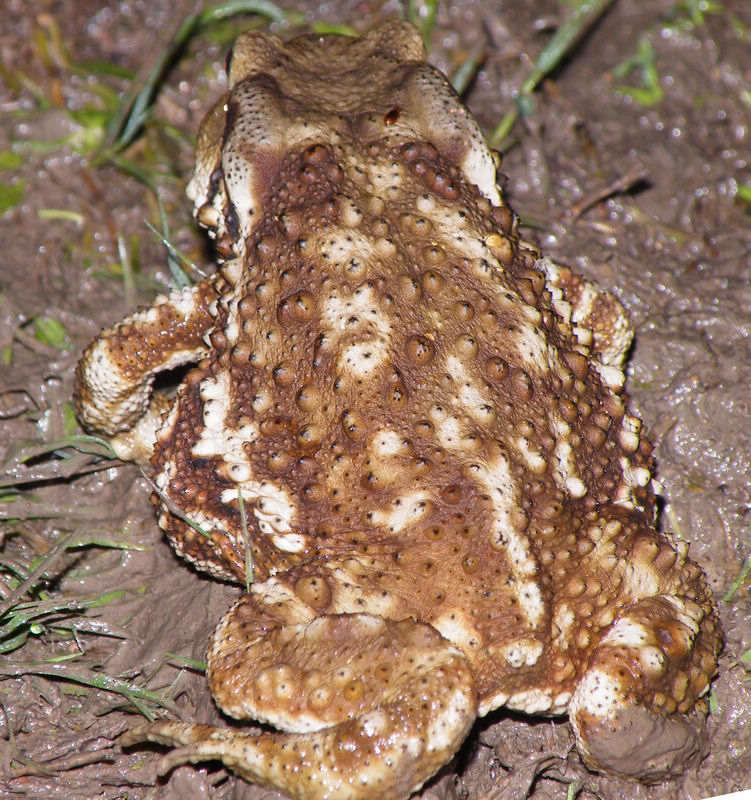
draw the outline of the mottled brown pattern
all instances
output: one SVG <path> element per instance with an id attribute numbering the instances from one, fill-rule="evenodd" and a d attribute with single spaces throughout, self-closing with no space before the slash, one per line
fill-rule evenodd
<path id="1" fill-rule="evenodd" d="M 178 298 L 158 301 L 155 320 L 142 311 L 103 336 L 88 349 L 79 371 L 79 414 L 86 425 L 108 434 L 133 428 L 115 440 L 125 458 L 151 454 L 160 524 L 181 556 L 215 576 L 254 584 L 220 624 L 209 648 L 209 679 L 216 702 L 233 717 L 261 719 L 290 734 L 256 736 L 166 721 L 129 735 L 184 746 L 169 764 L 215 757 L 248 778 L 298 797 L 406 797 L 453 755 L 476 716 L 503 705 L 531 713 L 570 714 L 580 752 L 592 767 L 651 780 L 669 777 L 697 756 L 696 728 L 721 641 L 716 616 L 702 573 L 671 540 L 653 529 L 652 449 L 623 395 L 622 361 L 631 336 L 621 305 L 565 268 L 553 265 L 519 238 L 514 218 L 496 190 L 494 164 L 475 125 L 440 75 L 423 62 L 418 35 L 407 26 L 393 23 L 359 40 L 306 36 L 285 44 L 273 37 L 250 33 L 236 44 L 228 92 L 203 124 L 190 193 L 223 261 L 218 277 L 182 297 L 185 335 L 179 336 Z M 160 424 L 141 425 L 155 370 L 199 358 Z M 609 755 L 598 732 L 606 728 L 615 739 L 627 729 L 648 746 L 628 759 Z M 684 744 L 678 756 L 664 739 L 665 723 Z M 129 354 L 146 351 L 140 376 Z M 154 326 L 163 322 L 169 335 L 160 340 Z"/>

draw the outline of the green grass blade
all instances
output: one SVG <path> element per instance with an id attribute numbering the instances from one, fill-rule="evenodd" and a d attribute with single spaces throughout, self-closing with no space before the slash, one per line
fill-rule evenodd
<path id="1" fill-rule="evenodd" d="M 738 575 L 732 582 L 722 599 L 727 603 L 731 602 L 736 593 L 746 580 L 751 572 L 751 556 L 748 556 L 745 560 L 743 565 Z"/>
<path id="2" fill-rule="evenodd" d="M 114 693 L 122 696 L 135 705 L 144 716 L 151 721 L 155 718 L 154 714 L 137 701 L 145 701 L 177 713 L 174 703 L 160 694 L 104 674 L 80 668 L 72 669 L 63 663 L 41 663 L 5 662 L 0 665 L 0 675 L 16 677 L 31 674 L 71 682 L 76 684 Z"/>
<path id="3" fill-rule="evenodd" d="M 511 131 L 521 111 L 528 107 L 532 94 L 542 80 L 559 65 L 564 58 L 571 53 L 581 38 L 614 1 L 612 0 L 579 0 L 566 20 L 562 23 L 538 57 L 532 70 L 520 89 L 515 107 L 506 114 L 489 138 L 490 147 L 500 147 Z"/>
<path id="4" fill-rule="evenodd" d="M 408 0 L 407 11 L 407 19 L 411 23 L 420 31 L 426 51 L 430 50 L 432 35 L 437 17 L 439 4 L 438 0 Z"/>
<path id="5" fill-rule="evenodd" d="M 182 253 L 170 242 L 168 238 L 147 221 L 144 221 L 149 230 L 153 233 L 166 249 L 168 254 L 168 261 L 172 277 L 178 289 L 185 288 L 194 284 L 188 274 L 179 266 L 179 262 L 183 264 L 196 274 L 205 276 L 204 272 L 191 260 Z M 159 201 L 160 213 L 163 212 L 163 206 Z M 166 223 L 166 214 L 162 221 L 164 227 Z"/>
<path id="6" fill-rule="evenodd" d="M 85 454 L 99 456 L 107 459 L 116 460 L 117 456 L 109 442 L 102 438 L 86 434 L 75 434 L 38 445 L 34 445 L 24 448 L 16 458 L 19 463 L 24 463 L 45 454 L 69 448 Z"/>
<path id="7" fill-rule="evenodd" d="M 205 26 L 238 14 L 258 14 L 276 22 L 284 22 L 285 14 L 277 5 L 266 0 L 232 0 L 202 10 L 185 18 L 167 46 L 140 86 L 134 86 L 110 122 L 105 139 L 105 144 L 98 158 L 106 158 L 125 149 L 133 140 L 149 116 L 153 104 L 169 70 L 191 38 Z"/>

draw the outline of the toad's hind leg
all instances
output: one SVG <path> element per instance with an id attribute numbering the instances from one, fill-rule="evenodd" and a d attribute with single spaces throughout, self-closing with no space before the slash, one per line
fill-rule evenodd
<path id="1" fill-rule="evenodd" d="M 593 652 L 569 706 L 569 715 L 576 736 L 578 748 L 588 765 L 596 769 L 654 782 L 677 776 L 688 766 L 696 765 L 704 753 L 702 733 L 706 705 L 700 698 L 705 694 L 715 671 L 721 638 L 718 622 L 699 568 L 689 562 L 684 565 L 687 577 L 694 577 L 693 584 L 686 593 L 658 595 L 641 599 L 625 609 Z"/>
<path id="2" fill-rule="evenodd" d="M 102 332 L 86 349 L 78 365 L 76 376 L 75 399 L 78 418 L 88 430 L 109 437 L 119 457 L 144 463 L 148 462 L 162 416 L 170 403 L 161 395 L 152 396 L 153 379 L 160 372 L 197 361 L 207 353 L 207 346 L 203 337 L 211 330 L 214 320 L 209 307 L 217 298 L 215 276 L 194 286 L 159 297 L 151 307 L 138 311 L 120 323 Z"/>
<path id="3" fill-rule="evenodd" d="M 397 622 L 367 614 L 336 614 L 295 622 L 281 604 L 269 610 L 247 594 L 221 622 L 209 651 L 209 678 L 216 701 L 231 716 L 261 720 L 291 733 L 251 734 L 236 730 L 169 722 L 155 723 L 127 733 L 123 744 L 146 740 L 183 746 L 165 758 L 166 769 L 181 763 L 217 759 L 246 779 L 301 799 L 406 798 L 454 755 L 476 717 L 476 701 L 473 676 L 466 658 L 431 627 L 408 619 Z"/>

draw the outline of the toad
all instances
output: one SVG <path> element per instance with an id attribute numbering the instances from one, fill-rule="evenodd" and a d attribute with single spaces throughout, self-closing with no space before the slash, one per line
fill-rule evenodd
<path id="1" fill-rule="evenodd" d="M 705 577 L 678 540 L 656 531 L 651 446 L 624 393 L 623 359 L 632 336 L 624 310 L 612 296 L 543 256 L 519 237 L 517 221 L 496 185 L 496 163 L 479 130 L 442 75 L 426 63 L 420 36 L 406 23 L 393 22 L 360 38 L 308 35 L 288 41 L 253 31 L 238 39 L 229 66 L 229 88 L 200 125 L 195 171 L 188 188 L 197 219 L 215 240 L 219 271 L 199 284 L 165 296 L 100 335 L 85 352 L 77 371 L 77 411 L 85 428 L 110 438 L 119 456 L 150 466 L 160 526 L 178 553 L 198 569 L 247 588 L 214 633 L 208 648 L 208 680 L 217 705 L 233 718 L 255 720 L 277 729 L 260 732 L 162 720 L 128 732 L 122 743 L 146 740 L 177 746 L 164 765 L 217 759 L 248 780 L 298 798 L 405 798 L 452 758 L 477 717 L 502 707 L 536 715 L 568 715 L 580 755 L 590 768 L 648 781 L 667 779 L 701 757 L 701 725 L 722 636 Z M 152 391 L 156 374 L 193 364 L 173 398 Z"/>

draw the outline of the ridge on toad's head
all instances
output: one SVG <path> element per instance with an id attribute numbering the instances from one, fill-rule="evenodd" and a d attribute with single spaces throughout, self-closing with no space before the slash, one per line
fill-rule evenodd
<path id="1" fill-rule="evenodd" d="M 285 41 L 274 35 L 255 31 L 245 33 L 236 39 L 228 65 L 230 89 L 240 81 L 259 73 L 287 70 L 290 64 L 310 74 L 319 74 L 328 84 L 343 74 L 371 69 L 374 65 L 425 61 L 426 54 L 420 34 L 410 23 L 395 20 L 385 23 L 360 38 L 333 34 L 307 34 Z M 370 84 L 378 84 L 375 79 Z"/>
<path id="2" fill-rule="evenodd" d="M 427 142 L 434 146 L 441 156 L 461 169 L 465 177 L 494 205 L 500 204 L 494 161 L 477 125 L 440 73 L 424 61 L 425 52 L 418 32 L 406 22 L 390 22 L 360 38 L 332 35 L 306 35 L 284 42 L 276 36 L 252 31 L 239 38 L 229 64 L 229 89 L 203 121 L 198 134 L 196 165 L 188 190 L 198 218 L 216 236 L 220 257 L 243 256 L 244 242 L 262 213 L 265 187 L 271 185 L 286 154 L 319 143 L 331 145 L 353 140 L 364 146 L 386 140 L 392 143 Z"/>

